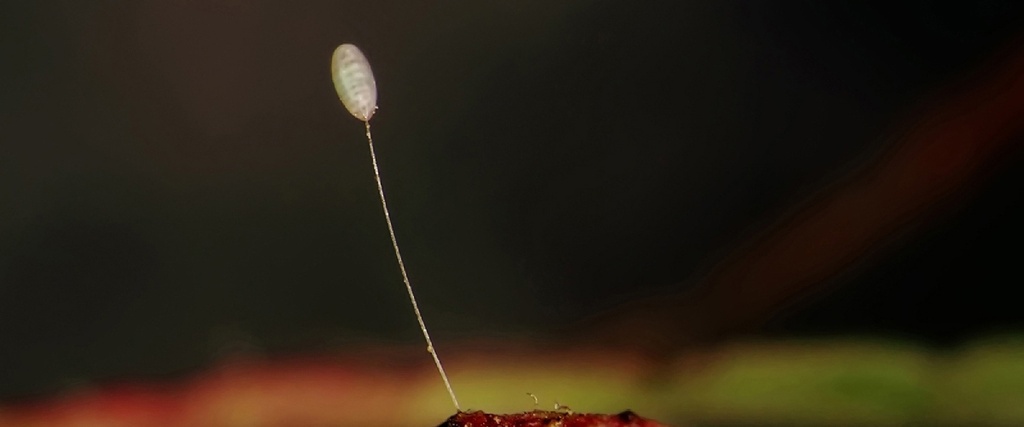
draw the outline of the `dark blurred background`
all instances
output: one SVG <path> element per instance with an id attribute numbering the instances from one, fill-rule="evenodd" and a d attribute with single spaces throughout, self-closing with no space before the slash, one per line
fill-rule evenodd
<path id="1" fill-rule="evenodd" d="M 52 393 L 82 382 L 181 375 L 237 353 L 266 355 L 337 351 L 372 344 L 415 344 L 421 340 L 401 284 L 378 203 L 362 128 L 340 105 L 328 75 L 331 51 L 341 42 L 355 43 L 367 54 L 377 78 L 380 110 L 371 122 L 400 245 L 433 336 L 440 342 L 499 337 L 539 338 L 628 300 L 680 292 L 738 245 L 799 203 L 870 159 L 911 111 L 1012 43 L 1024 26 L 1024 2 L 641 2 L 286 2 L 218 0 L 181 2 L 3 2 L 0 10 L 0 399 Z M 940 347 L 1024 326 L 1024 317 L 1012 289 L 1020 283 L 1024 177 L 1020 150 L 1010 150 L 979 184 L 954 196 L 937 218 L 803 303 L 778 314 L 759 333 L 774 336 L 863 335 L 897 337 Z"/>

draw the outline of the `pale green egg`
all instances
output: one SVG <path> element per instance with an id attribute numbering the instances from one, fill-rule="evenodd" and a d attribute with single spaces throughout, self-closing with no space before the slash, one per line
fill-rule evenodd
<path id="1" fill-rule="evenodd" d="M 359 120 L 366 122 L 370 120 L 377 108 L 377 91 L 374 77 L 370 66 L 364 54 L 355 46 L 351 44 L 342 44 L 334 51 L 331 62 L 332 79 L 336 90 L 343 104 L 348 111 Z"/>

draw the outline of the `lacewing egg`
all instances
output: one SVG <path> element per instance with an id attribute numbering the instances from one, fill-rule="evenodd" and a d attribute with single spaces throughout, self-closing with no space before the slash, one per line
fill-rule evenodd
<path id="1" fill-rule="evenodd" d="M 431 355 L 439 373 L 458 413 L 461 413 L 461 408 L 433 345 L 421 314 L 403 262 L 391 219 L 377 163 L 369 121 L 376 109 L 377 89 L 370 65 L 361 51 L 353 44 L 342 44 L 335 49 L 331 62 L 332 80 L 340 99 L 348 111 L 358 119 L 364 122 L 374 175 L 382 208 L 399 268 L 414 312 L 427 345 L 427 351 Z"/>
<path id="2" fill-rule="evenodd" d="M 342 44 L 333 52 L 331 67 L 333 83 L 341 101 L 347 110 L 360 121 L 368 122 L 376 110 L 377 89 L 370 65 L 363 53 L 355 46 L 351 44 Z"/>

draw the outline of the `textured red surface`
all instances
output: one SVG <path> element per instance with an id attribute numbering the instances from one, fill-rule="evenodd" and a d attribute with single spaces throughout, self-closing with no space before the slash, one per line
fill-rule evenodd
<path id="1" fill-rule="evenodd" d="M 575 414 L 559 412 L 537 411 L 514 414 L 492 414 L 479 412 L 462 412 L 455 414 L 437 427 L 664 427 L 663 425 L 653 421 L 647 420 L 630 411 L 626 411 L 615 415 L 595 414 Z"/>

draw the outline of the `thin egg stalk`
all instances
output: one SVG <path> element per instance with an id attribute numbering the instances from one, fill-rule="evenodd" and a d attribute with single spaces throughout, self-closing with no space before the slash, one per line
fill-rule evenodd
<path id="1" fill-rule="evenodd" d="M 375 80 L 369 62 L 359 48 L 351 44 L 342 44 L 336 48 L 333 54 L 331 64 L 332 80 L 340 99 L 347 110 L 355 117 L 364 122 L 369 122 L 377 108 L 377 90 Z"/>

